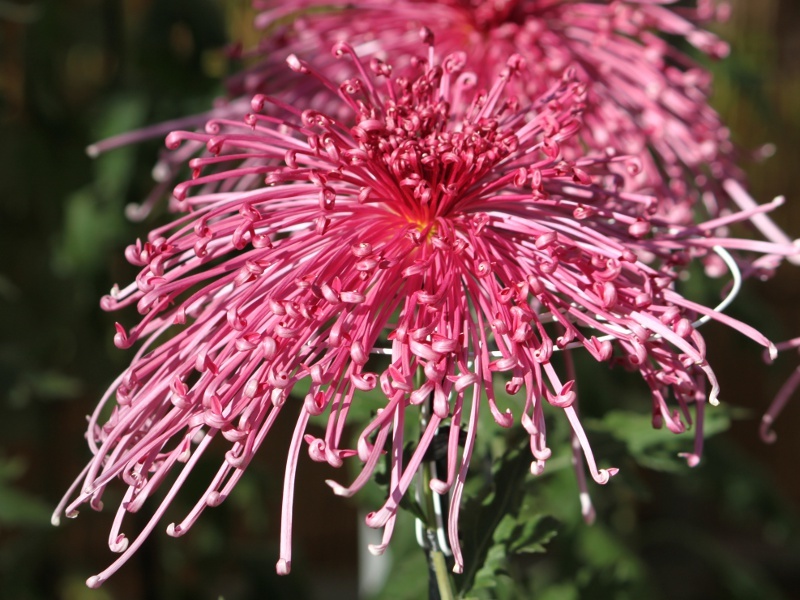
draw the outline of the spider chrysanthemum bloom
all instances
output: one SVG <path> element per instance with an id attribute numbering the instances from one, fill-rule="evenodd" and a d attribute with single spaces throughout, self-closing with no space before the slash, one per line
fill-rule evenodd
<path id="1" fill-rule="evenodd" d="M 700 206 L 714 215 L 729 199 L 718 183 L 726 179 L 740 180 L 743 175 L 735 163 L 729 132 L 709 102 L 711 75 L 684 50 L 689 47 L 714 58 L 726 55 L 729 47 L 715 35 L 703 29 L 705 23 L 727 16 L 728 5 L 702 0 L 694 7 L 679 5 L 673 0 L 654 2 L 647 0 L 441 0 L 437 2 L 370 0 L 343 1 L 305 0 L 290 6 L 266 1 L 254 3 L 264 9 L 256 23 L 267 31 L 263 47 L 251 52 L 261 62 L 229 80 L 234 95 L 272 89 L 286 78 L 277 74 L 276 63 L 289 52 L 302 56 L 315 56 L 338 40 L 347 39 L 361 56 L 413 54 L 417 29 L 423 25 L 433 30 L 442 53 L 465 51 L 481 86 L 489 86 L 511 53 L 518 53 L 526 60 L 525 75 L 510 85 L 521 100 L 537 98 L 555 83 L 567 67 L 573 67 L 579 80 L 589 85 L 583 127 L 572 143 L 578 157 L 584 146 L 600 151 L 610 146 L 623 153 L 637 156 L 643 165 L 640 173 L 627 184 L 654 193 L 663 216 L 677 222 L 689 223 Z M 307 96 L 314 87 L 294 83 L 298 93 Z"/>
<path id="2" fill-rule="evenodd" d="M 167 137 L 170 148 L 186 140 L 204 143 L 208 153 L 190 161 L 196 177 L 175 188 L 176 204 L 186 213 L 127 250 L 128 260 L 142 269 L 134 283 L 103 300 L 106 310 L 135 305 L 143 317 L 129 332 L 120 325 L 115 341 L 122 348 L 146 337 L 127 371 L 115 382 L 91 418 L 88 439 L 95 456 L 58 510 L 72 517 L 83 502 L 98 508 L 105 488 L 119 478 L 128 486 L 110 534 L 110 547 L 123 555 L 88 584 L 99 585 L 131 555 L 156 525 L 206 449 L 215 441 L 231 445 L 217 474 L 185 520 L 167 526 L 169 535 L 183 534 L 205 509 L 227 497 L 280 415 L 297 422 L 286 460 L 279 573 L 290 571 L 293 485 L 300 452 L 338 468 L 345 460 L 362 460 L 362 472 L 350 486 L 330 483 L 336 493 L 349 496 L 365 484 L 385 452 L 391 464 L 389 498 L 366 519 L 369 526 L 385 528 L 380 552 L 389 541 L 398 507 L 438 431 L 447 438 L 446 469 L 429 484 L 434 493 L 450 496 L 448 532 L 457 570 L 462 566 L 457 527 L 461 496 L 476 438 L 479 412 L 489 410 L 500 427 L 522 426 L 530 437 L 533 473 L 541 473 L 550 454 L 545 436 L 545 409 L 564 412 L 594 480 L 604 484 L 615 470 L 598 468 L 575 409 L 575 380 L 558 372 L 552 360 L 556 352 L 586 351 L 596 359 L 637 369 L 652 389 L 653 422 L 679 432 L 694 424 L 698 441 L 689 463 L 699 458 L 703 406 L 716 402 L 717 384 L 693 320 L 703 314 L 725 322 L 769 348 L 769 342 L 751 328 L 682 297 L 674 284 L 689 260 L 726 247 L 782 255 L 795 251 L 783 245 L 715 237 L 716 229 L 764 208 L 690 227 L 670 226 L 650 213 L 653 198 L 624 191 L 623 179 L 637 161 L 607 153 L 566 162 L 559 149 L 580 130 L 586 87 L 570 72 L 534 103 L 522 105 L 505 88 L 524 64 L 514 55 L 488 91 L 473 93 L 474 76 L 464 71 L 464 54 L 449 55 L 438 65 L 432 48 L 394 77 L 391 66 L 375 59 L 365 68 L 348 45 L 339 44 L 334 55 L 354 57 L 353 77 L 336 83 L 293 55 L 287 60 L 294 71 L 316 78 L 336 92 L 353 125 L 343 125 L 334 117 L 257 95 L 252 112 L 240 121 L 210 121 L 206 133 L 176 132 Z M 147 526 L 130 544 L 120 529 L 126 512 L 137 511 L 174 469 L 178 472 Z M 373 420 L 363 427 L 354 450 L 343 439 L 348 413 L 360 390 L 380 391 Z M 404 457 L 404 422 L 425 417 L 411 454 Z M 517 402 L 499 407 L 491 382 L 499 376 Z M 99 419 L 113 395 L 117 401 L 106 422 Z M 308 427 L 313 420 L 324 423 L 324 433 L 315 436 Z"/>

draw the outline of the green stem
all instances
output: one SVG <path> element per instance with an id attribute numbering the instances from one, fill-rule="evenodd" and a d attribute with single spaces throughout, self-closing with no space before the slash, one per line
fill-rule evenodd
<path id="1" fill-rule="evenodd" d="M 451 580 L 448 570 L 444 554 L 438 550 L 430 549 L 429 557 L 432 562 L 439 591 L 440 600 L 454 600 L 455 597 L 452 589 Z"/>

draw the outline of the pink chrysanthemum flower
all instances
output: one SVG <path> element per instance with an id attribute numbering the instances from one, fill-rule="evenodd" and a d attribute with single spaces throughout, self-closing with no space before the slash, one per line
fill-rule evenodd
<path id="1" fill-rule="evenodd" d="M 481 86 L 489 86 L 511 54 L 518 53 L 526 60 L 526 76 L 510 85 L 523 102 L 536 99 L 558 81 L 566 68 L 573 67 L 579 80 L 589 85 L 583 127 L 571 143 L 573 159 L 581 156 L 585 146 L 600 151 L 612 146 L 617 152 L 637 156 L 642 165 L 639 175 L 627 179 L 628 188 L 656 195 L 656 209 L 673 222 L 690 223 L 699 209 L 716 216 L 729 199 L 719 183 L 742 180 L 727 129 L 709 103 L 710 74 L 668 38 L 677 39 L 712 58 L 727 54 L 727 44 L 701 27 L 707 22 L 727 18 L 728 4 L 702 0 L 694 7 L 678 6 L 676 0 L 614 0 L 442 0 L 435 2 L 416 0 L 300 0 L 290 3 L 254 0 L 255 7 L 261 10 L 255 24 L 267 31 L 261 46 L 244 54 L 254 65 L 227 80 L 229 97 L 208 113 L 120 135 L 89 147 L 92 154 L 180 127 L 199 126 L 208 118 L 230 118 L 256 93 L 285 93 L 288 103 L 300 98 L 307 107 L 331 113 L 336 108 L 335 99 L 313 81 L 287 75 L 282 62 L 289 53 L 317 61 L 333 43 L 347 39 L 361 57 L 411 56 L 416 50 L 416 33 L 422 25 L 432 29 L 443 54 L 464 50 Z M 197 148 L 189 143 L 179 152 L 165 155 L 153 171 L 160 184 L 141 207 L 131 206 L 128 214 L 134 218 L 146 215 Z M 335 62 L 318 62 L 318 66 L 335 76 Z"/>
<path id="2" fill-rule="evenodd" d="M 353 76 L 338 84 L 293 55 L 287 60 L 294 71 L 315 77 L 337 95 L 352 127 L 331 116 L 257 95 L 245 119 L 209 121 L 206 133 L 175 132 L 166 141 L 172 149 L 187 141 L 204 143 L 208 153 L 189 162 L 196 175 L 173 192 L 183 215 L 127 250 L 128 261 L 142 268 L 134 283 L 103 300 L 106 310 L 135 305 L 143 319 L 130 330 L 117 326 L 116 345 L 125 348 L 145 337 L 128 370 L 116 380 L 90 419 L 88 441 L 94 456 L 55 514 L 74 516 L 83 502 L 99 509 L 105 488 L 121 477 L 127 488 L 110 533 L 110 548 L 122 554 L 108 569 L 88 580 L 98 586 L 132 554 L 158 522 L 204 452 L 214 441 L 231 445 L 219 470 L 185 520 L 167 526 L 169 535 L 182 535 L 205 509 L 227 498 L 278 417 L 296 421 L 286 463 L 278 572 L 290 571 L 293 485 L 299 456 L 305 446 L 312 459 L 338 467 L 346 460 L 361 460 L 363 469 L 351 486 L 330 483 L 337 494 L 351 495 L 367 482 L 383 454 L 391 461 L 387 502 L 366 517 L 368 526 L 385 529 L 379 553 L 389 541 L 398 508 L 438 430 L 448 436 L 446 470 L 429 484 L 435 494 L 449 494 L 448 535 L 457 570 L 462 565 L 457 526 L 462 493 L 476 439 L 479 412 L 488 410 L 501 427 L 521 425 L 530 437 L 533 473 L 541 473 L 551 453 L 546 442 L 545 410 L 563 411 L 593 479 L 604 484 L 616 470 L 598 468 L 576 410 L 575 379 L 558 371 L 552 357 L 586 350 L 594 359 L 638 370 L 652 391 L 653 424 L 679 432 L 693 425 L 698 435 L 689 463 L 699 460 L 704 405 L 717 402 L 718 386 L 694 320 L 714 318 L 769 348 L 772 344 L 752 328 L 683 297 L 675 285 L 686 264 L 713 251 L 726 255 L 725 248 L 781 255 L 796 251 L 791 246 L 717 237 L 714 232 L 726 224 L 753 216 L 764 207 L 693 226 L 672 226 L 649 210 L 655 199 L 623 189 L 625 173 L 636 170 L 636 160 L 607 153 L 567 162 L 559 149 L 580 131 L 586 89 L 571 71 L 535 102 L 523 105 L 505 91 L 513 75 L 525 69 L 520 56 L 513 56 L 488 91 L 473 94 L 474 76 L 464 71 L 464 53 L 450 55 L 437 65 L 432 47 L 426 59 L 415 59 L 400 78 L 388 64 L 373 59 L 368 69 L 356 58 Z M 359 390 L 381 391 L 372 421 L 362 428 L 355 450 L 347 447 L 342 435 Z M 172 473 L 172 484 L 142 532 L 130 543 L 121 529 L 125 514 L 137 510 Z M 424 418 L 411 455 L 404 458 L 404 422 Z M 492 391 L 497 376 L 517 402 L 502 407 Z M 317 437 L 307 429 L 313 420 L 326 424 L 324 434 Z M 333 54 L 356 57 L 351 47 L 340 43 Z M 106 422 L 100 420 L 113 396 L 117 400 Z"/>
<path id="3" fill-rule="evenodd" d="M 600 151 L 610 146 L 623 153 L 637 156 L 643 165 L 638 177 L 628 179 L 629 186 L 656 194 L 662 215 L 675 222 L 690 223 L 699 201 L 714 216 L 727 200 L 718 183 L 726 179 L 741 180 L 742 174 L 732 159 L 734 152 L 728 131 L 709 104 L 710 74 L 666 37 L 680 38 L 700 52 L 715 58 L 728 54 L 727 44 L 701 27 L 702 23 L 727 17 L 727 3 L 717 7 L 709 0 L 701 0 L 696 7 L 678 6 L 676 1 L 627 0 L 621 1 L 535 0 L 442 0 L 433 3 L 416 0 L 305 0 L 289 5 L 255 1 L 263 10 L 256 23 L 270 32 L 254 55 L 263 59 L 257 65 L 230 80 L 234 94 L 274 89 L 283 78 L 276 71 L 276 61 L 290 52 L 302 57 L 315 56 L 335 42 L 346 38 L 361 56 L 397 56 L 413 54 L 419 26 L 431 28 L 443 53 L 465 51 L 481 85 L 488 86 L 512 53 L 519 53 L 526 61 L 526 76 L 511 84 L 520 99 L 536 99 L 558 80 L 566 68 L 573 67 L 579 80 L 589 85 L 583 127 L 572 143 L 577 158 L 585 147 Z M 301 83 L 296 94 L 308 95 L 311 88 Z"/>

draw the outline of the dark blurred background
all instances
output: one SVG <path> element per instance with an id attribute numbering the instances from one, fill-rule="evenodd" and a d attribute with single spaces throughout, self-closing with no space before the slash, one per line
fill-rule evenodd
<path id="1" fill-rule="evenodd" d="M 249 2 L 214 0 L 1 0 L 0 9 L 0 599 L 255 598 L 356 599 L 358 576 L 357 506 L 332 496 L 323 480 L 337 474 L 302 459 L 298 485 L 294 575 L 279 579 L 274 573 L 283 467 L 291 423 L 271 437 L 228 503 L 208 511 L 186 537 L 173 541 L 159 528 L 132 561 L 99 591 L 85 589 L 84 580 L 112 561 L 106 545 L 113 496 L 100 516 L 84 510 L 78 521 L 50 527 L 49 514 L 89 456 L 83 437 L 85 416 L 130 357 L 112 344 L 114 315 L 102 314 L 97 301 L 115 283 L 127 283 L 135 274 L 123 259 L 123 249 L 159 217 L 138 225 L 125 219 L 125 205 L 142 200 L 152 188 L 150 170 L 162 144 L 157 140 L 119 149 L 91 161 L 83 150 L 88 144 L 113 134 L 202 111 L 224 92 L 220 80 L 235 67 L 226 51 L 232 40 L 254 41 Z M 625 466 L 627 480 L 594 490 L 600 523 L 588 532 L 566 520 L 549 553 L 526 566 L 538 598 L 797 598 L 800 581 L 798 456 L 800 452 L 800 398 L 788 406 L 777 425 L 778 443 L 765 446 L 757 436 L 758 419 L 785 378 L 798 364 L 797 354 L 788 353 L 769 368 L 763 364 L 760 348 L 712 323 L 703 331 L 722 384 L 722 398 L 732 422 L 730 430 L 709 440 L 703 464 L 692 471 L 675 467 L 649 471 L 641 460 Z M 736 0 L 731 22 L 717 28 L 733 45 L 730 59 L 711 66 L 717 78 L 715 101 L 743 148 L 774 142 L 778 153 L 764 163 L 747 165 L 754 194 L 762 203 L 784 193 L 789 201 L 775 216 L 790 233 L 800 234 L 800 4 L 793 0 Z M 797 272 L 784 266 L 769 284 L 752 282 L 731 311 L 777 341 L 800 334 L 800 286 Z M 380 598 L 420 598 L 427 577 L 420 556 L 405 553 L 402 539 L 394 550 L 393 585 Z M 613 377 L 595 394 L 599 406 L 615 406 L 614 390 L 624 379 Z M 179 499 L 178 511 L 194 503 L 190 488 Z M 578 515 L 577 502 L 567 512 Z"/>

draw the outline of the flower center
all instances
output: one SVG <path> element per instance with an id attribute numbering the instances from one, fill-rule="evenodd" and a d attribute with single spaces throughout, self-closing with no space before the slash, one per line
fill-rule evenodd
<path id="1" fill-rule="evenodd" d="M 428 87 L 439 82 L 418 80 L 406 87 L 396 101 L 388 103 L 382 119 L 376 121 L 373 115 L 361 120 L 353 132 L 360 149 L 373 161 L 379 163 L 388 176 L 386 186 L 395 188 L 383 190 L 382 196 L 391 200 L 391 208 L 404 217 L 407 222 L 415 225 L 422 236 L 430 235 L 436 219 L 453 216 L 465 208 L 484 175 L 517 148 L 518 140 L 514 134 L 502 128 L 495 117 L 473 117 L 452 118 L 449 103 L 435 97 Z M 441 69 L 428 71 L 437 78 L 441 78 Z M 475 105 L 475 114 L 481 113 L 479 100 Z"/>

